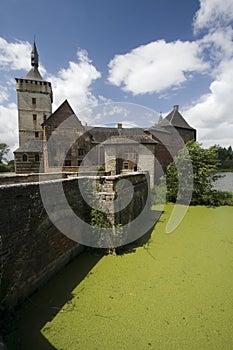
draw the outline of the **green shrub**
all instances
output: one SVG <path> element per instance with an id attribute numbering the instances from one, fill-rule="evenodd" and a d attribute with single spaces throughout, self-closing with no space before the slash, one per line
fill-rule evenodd
<path id="1" fill-rule="evenodd" d="M 228 205 L 233 206 L 233 193 L 225 191 L 215 190 L 214 190 L 211 195 L 210 201 L 210 205 L 217 206 Z"/>

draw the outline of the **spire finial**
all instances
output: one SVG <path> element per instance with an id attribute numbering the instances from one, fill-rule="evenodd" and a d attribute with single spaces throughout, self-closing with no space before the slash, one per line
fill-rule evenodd
<path id="1" fill-rule="evenodd" d="M 34 41 L 33 48 L 31 54 L 31 63 L 32 67 L 38 68 L 39 64 L 39 57 L 38 52 L 36 47 L 35 38 L 35 34 L 34 37 Z"/>

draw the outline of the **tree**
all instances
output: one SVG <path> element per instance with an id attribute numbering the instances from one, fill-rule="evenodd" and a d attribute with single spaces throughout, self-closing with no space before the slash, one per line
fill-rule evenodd
<path id="1" fill-rule="evenodd" d="M 6 158 L 5 157 L 8 153 L 10 149 L 9 149 L 8 145 L 4 143 L 0 143 L 0 163 L 2 164 L 4 162 L 8 162 Z"/>
<path id="2" fill-rule="evenodd" d="M 167 169 L 166 181 L 167 189 L 167 200 L 173 202 L 177 200 L 182 203 L 186 203 L 187 193 L 192 192 L 191 204 L 195 205 L 198 204 L 211 204 L 212 196 L 214 192 L 213 185 L 215 181 L 220 177 L 216 175 L 219 167 L 219 161 L 217 149 L 215 146 L 206 149 L 202 148 L 200 143 L 191 141 L 186 144 L 186 147 L 180 150 L 174 160 L 174 162 L 169 165 Z M 178 186 L 180 186 L 179 193 L 178 192 Z"/>
<path id="3" fill-rule="evenodd" d="M 10 149 L 9 149 L 8 145 L 4 143 L 0 143 L 0 172 L 13 172 L 15 171 L 14 166 L 14 160 L 7 161 L 9 160 L 6 157 Z"/>

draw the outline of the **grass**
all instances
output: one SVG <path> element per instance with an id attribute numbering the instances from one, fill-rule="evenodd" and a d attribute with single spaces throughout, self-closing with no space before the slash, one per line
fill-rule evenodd
<path id="1" fill-rule="evenodd" d="M 233 234 L 232 230 L 233 222 L 232 207 L 207 208 L 198 206 L 190 207 L 180 226 L 171 234 L 165 234 L 165 228 L 173 207 L 168 205 L 153 232 L 149 243 L 136 249 L 133 253 L 116 256 L 97 257 L 87 253 L 78 257 L 19 309 L 11 325 L 8 325 L 6 338 L 9 350 L 50 350 L 54 349 L 61 350 L 127 349 L 140 350 L 148 349 L 159 350 L 228 350 L 233 348 L 233 335 L 232 331 L 233 313 Z"/>

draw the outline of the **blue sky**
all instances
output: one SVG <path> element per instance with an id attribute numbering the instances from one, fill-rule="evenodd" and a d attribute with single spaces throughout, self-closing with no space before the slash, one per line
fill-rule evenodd
<path id="1" fill-rule="evenodd" d="M 189 123 L 198 130 L 198 139 L 205 146 L 220 144 L 224 146 L 232 145 L 233 77 L 233 0 L 179 0 L 175 1 L 169 0 L 117 0 L 74 0 L 60 1 L 50 0 L 32 1 L 2 0 L 0 7 L 0 118 L 2 122 L 0 130 L 0 142 L 7 142 L 13 149 L 17 147 L 17 111 L 14 77 L 23 77 L 30 68 L 30 50 L 35 36 L 40 58 L 40 70 L 45 79 L 52 82 L 54 94 L 54 110 L 67 98 L 76 113 L 86 107 L 95 107 L 101 103 L 110 101 L 136 103 L 167 115 L 175 104 L 179 104 L 181 112 Z"/>

